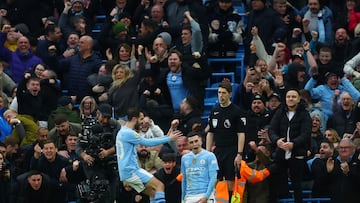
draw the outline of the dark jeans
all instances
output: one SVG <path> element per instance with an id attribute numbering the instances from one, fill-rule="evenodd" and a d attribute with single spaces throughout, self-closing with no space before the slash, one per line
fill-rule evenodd
<path id="1" fill-rule="evenodd" d="M 269 179 L 271 187 L 270 186 L 271 203 L 278 198 L 285 198 L 289 196 L 288 190 L 289 192 L 288 177 L 289 177 L 291 181 L 291 187 L 294 191 L 294 195 L 295 203 L 302 203 L 302 191 L 301 184 L 303 177 L 306 164 L 305 159 L 290 158 L 289 160 L 276 160 L 275 166 L 272 171 L 271 178 Z"/>

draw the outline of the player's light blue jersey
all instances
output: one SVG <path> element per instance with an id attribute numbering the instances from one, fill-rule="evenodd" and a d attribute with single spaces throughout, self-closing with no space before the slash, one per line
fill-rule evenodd
<path id="1" fill-rule="evenodd" d="M 200 153 L 195 155 L 193 152 L 183 155 L 181 162 L 181 173 L 183 174 L 182 189 L 182 200 L 187 195 L 202 194 L 200 193 L 206 194 L 206 198 L 208 198 L 214 189 L 217 177 L 217 172 L 219 169 L 216 157 L 213 153 L 203 149 Z"/>
<path id="2" fill-rule="evenodd" d="M 134 172 L 135 171 L 140 169 L 137 159 L 137 148 L 136 150 L 137 145 L 151 146 L 155 146 L 161 144 L 169 142 L 170 138 L 167 136 L 149 139 L 143 138 L 137 133 L 133 130 L 125 126 L 122 126 L 116 137 L 116 149 L 120 179 L 123 181 L 131 177 Z"/>

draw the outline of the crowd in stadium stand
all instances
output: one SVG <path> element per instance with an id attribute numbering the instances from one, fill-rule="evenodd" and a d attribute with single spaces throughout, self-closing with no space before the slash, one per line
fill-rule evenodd
<path id="1" fill-rule="evenodd" d="M 181 183 L 180 170 L 188 178 L 191 165 L 196 163 L 197 153 L 208 151 L 214 154 L 218 161 L 217 179 L 227 183 L 229 196 L 222 202 L 230 202 L 234 188 L 235 170 L 245 165 L 256 170 L 268 169 L 271 175 L 259 183 L 246 182 L 245 193 L 240 202 L 274 203 L 281 199 L 294 198 L 293 202 L 300 203 L 303 198 L 320 198 L 336 203 L 359 203 L 360 199 L 357 189 L 360 183 L 360 0 L 54 0 L 7 0 L 0 3 L 0 203 L 31 202 L 124 202 L 156 202 L 156 198 L 141 193 L 145 186 L 128 184 L 119 175 L 120 144 L 117 139 L 130 122 L 137 139 L 160 139 L 181 132 L 182 136 L 176 140 L 157 146 L 136 146 L 137 164 L 164 184 L 166 203 L 192 202 L 195 197 L 189 179 Z M 210 202 L 211 197 L 223 199 L 210 192 L 198 202 Z M 213 73 L 225 73 L 219 80 L 213 78 Z M 234 73 L 234 80 L 226 73 Z M 185 154 L 186 164 L 181 162 Z M 188 158 L 190 153 L 196 158 Z M 212 167 L 209 174 L 214 175 Z"/>

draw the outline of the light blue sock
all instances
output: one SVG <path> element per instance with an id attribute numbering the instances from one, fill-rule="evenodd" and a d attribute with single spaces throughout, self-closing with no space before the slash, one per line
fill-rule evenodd
<path id="1" fill-rule="evenodd" d="M 155 192 L 155 194 L 154 198 L 150 199 L 150 203 L 166 203 L 165 199 L 165 195 L 164 192 Z"/>

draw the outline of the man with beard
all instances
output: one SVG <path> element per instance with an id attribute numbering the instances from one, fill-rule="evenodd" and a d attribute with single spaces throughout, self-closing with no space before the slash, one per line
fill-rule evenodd
<path id="1" fill-rule="evenodd" d="M 246 118 L 247 124 L 245 127 L 245 143 L 249 143 L 251 141 L 255 141 L 256 144 L 269 144 L 270 141 L 268 133 L 268 126 L 271 120 L 271 116 L 270 112 L 266 109 L 266 100 L 259 94 L 255 94 L 252 99 L 251 108 L 247 113 L 247 117 Z M 244 149 L 245 157 L 248 162 L 255 160 L 255 155 L 254 151 L 250 149 L 249 145 L 245 144 Z"/>
<path id="2" fill-rule="evenodd" d="M 177 176 L 180 174 L 180 170 L 176 163 L 176 155 L 173 153 L 167 153 L 162 156 L 163 165 L 162 163 L 162 168 L 157 171 L 154 175 L 157 178 L 165 185 L 165 198 L 166 202 L 176 203 L 180 203 L 181 201 L 181 183 L 176 180 Z"/>
<path id="3" fill-rule="evenodd" d="M 183 134 L 179 131 L 169 131 L 168 134 L 170 135 L 156 138 L 146 139 L 141 137 L 137 132 L 142 121 L 144 116 L 139 109 L 135 108 L 130 108 L 127 113 L 128 121 L 121 129 L 118 133 L 116 139 L 116 149 L 118 162 L 118 166 L 120 179 L 125 184 L 130 186 L 138 192 L 142 192 L 150 197 L 150 203 L 165 203 L 164 184 L 148 172 L 140 168 L 137 159 L 136 146 L 140 144 L 146 146 L 154 146 L 166 143 L 172 140 L 174 141 Z"/>
<path id="4" fill-rule="evenodd" d="M 347 30 L 341 27 L 336 29 L 335 34 L 335 39 L 332 48 L 331 48 L 333 52 L 332 51 L 334 65 L 334 69 L 336 67 L 342 68 L 347 60 L 348 60 L 354 56 L 352 52 L 351 51 L 357 48 L 353 47 L 351 43 L 350 37 Z"/>
<path id="5" fill-rule="evenodd" d="M 321 101 L 322 105 L 322 110 L 326 116 L 326 121 L 333 113 L 332 107 L 335 90 L 339 90 L 340 94 L 344 92 L 348 92 L 354 100 L 358 100 L 360 97 L 360 93 L 351 83 L 348 79 L 344 77 L 340 80 L 336 74 L 331 72 L 329 72 L 325 74 L 326 82 L 326 84 L 315 87 L 316 83 L 316 79 L 312 78 L 307 82 L 304 89 L 310 91 L 312 99 L 318 99 Z"/>
<path id="6" fill-rule="evenodd" d="M 76 123 L 69 122 L 69 121 L 66 115 L 64 114 L 57 114 L 54 119 L 55 127 L 49 131 L 48 138 L 49 140 L 53 140 L 55 144 L 58 149 L 65 149 L 65 139 L 66 137 L 70 132 L 71 131 L 75 132 L 76 134 L 80 133 L 82 129 L 80 124 Z"/>
<path id="7" fill-rule="evenodd" d="M 350 94 L 347 92 L 343 92 L 340 97 L 340 106 L 337 105 L 338 91 L 335 92 L 337 92 L 334 96 L 334 107 L 336 107 L 334 110 L 334 114 L 330 117 L 327 123 L 327 128 L 331 128 L 335 129 L 340 136 L 341 137 L 348 135 L 347 137 L 351 136 L 353 133 L 356 127 L 356 123 L 354 121 L 355 114 L 354 111 L 354 101 Z"/>
<path id="8" fill-rule="evenodd" d="M 148 147 L 141 145 L 140 144 L 137 148 L 137 151 L 139 166 L 152 174 L 153 174 L 159 169 L 162 167 L 162 162 L 157 151 L 153 150 L 152 150 Z"/>
<path id="9" fill-rule="evenodd" d="M 169 55 L 168 60 L 169 73 L 168 71 L 166 78 L 166 83 L 171 100 L 172 105 L 174 112 L 178 112 L 180 106 L 183 99 L 190 95 L 194 96 L 198 101 L 203 97 L 204 87 L 200 84 L 202 83 L 204 74 L 208 74 L 201 67 L 197 67 L 189 66 L 185 63 L 183 63 L 183 57 L 181 53 L 176 50 L 172 50 Z"/>
<path id="10" fill-rule="evenodd" d="M 161 169 L 162 165 L 162 161 L 159 155 L 158 151 L 154 150 L 152 147 L 148 147 L 141 145 L 140 144 L 137 148 L 138 162 L 140 167 L 150 173 L 154 175 L 155 174 L 157 170 Z M 140 202 L 147 202 L 149 201 L 149 197 L 143 194 L 137 194 L 138 198 L 141 198 L 142 201 Z M 166 198 L 166 192 L 165 194 L 165 200 Z"/>
<path id="11" fill-rule="evenodd" d="M 201 115 L 202 115 L 201 111 L 199 108 L 199 103 L 197 99 L 195 97 L 191 96 L 187 96 L 187 97 L 183 99 L 180 105 L 180 110 L 179 114 L 175 114 L 174 119 L 171 123 L 171 127 L 174 129 L 180 130 L 184 135 L 188 134 L 190 132 L 195 128 L 201 127 L 201 123 L 202 123 L 201 119 Z"/>
<path id="12" fill-rule="evenodd" d="M 326 167 L 326 161 L 331 157 L 334 155 L 334 148 L 333 143 L 330 142 L 326 139 L 325 139 L 321 141 L 319 153 L 319 157 L 314 159 L 314 160 L 310 166 L 310 169 L 311 175 L 314 179 L 313 187 L 312 189 L 312 193 L 313 197 L 330 197 L 330 179 L 327 174 Z"/>

